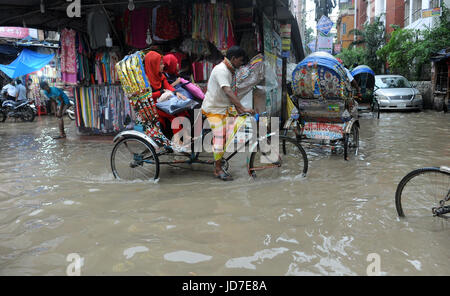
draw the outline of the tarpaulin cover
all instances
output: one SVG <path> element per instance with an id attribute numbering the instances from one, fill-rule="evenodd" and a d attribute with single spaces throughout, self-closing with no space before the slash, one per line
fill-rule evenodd
<path id="1" fill-rule="evenodd" d="M 27 49 L 24 49 L 20 54 L 11 64 L 7 65 L 0 65 L 0 70 L 4 72 L 8 76 L 14 79 L 21 76 L 40 70 L 52 60 L 54 56 L 54 54 L 47 55 L 38 53 Z"/>
<path id="2" fill-rule="evenodd" d="M 369 67 L 365 65 L 362 65 L 358 66 L 354 69 L 351 72 L 352 76 L 354 76 L 354 77 L 359 74 L 363 73 L 367 73 L 372 75 L 375 76 L 375 74 L 373 70 Z"/>

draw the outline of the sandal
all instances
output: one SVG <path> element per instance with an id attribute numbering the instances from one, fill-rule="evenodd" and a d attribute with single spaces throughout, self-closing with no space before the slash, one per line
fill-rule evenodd
<path id="1" fill-rule="evenodd" d="M 59 135 L 51 138 L 56 139 L 62 139 L 66 138 L 66 135 L 60 136 L 62 135 Z"/>
<path id="2" fill-rule="evenodd" d="M 219 173 L 221 174 L 215 174 L 217 178 L 218 178 L 224 181 L 233 181 L 233 177 L 230 175 L 224 172 Z"/>

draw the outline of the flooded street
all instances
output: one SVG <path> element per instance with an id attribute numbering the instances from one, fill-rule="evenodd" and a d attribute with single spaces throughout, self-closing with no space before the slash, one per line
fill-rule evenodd
<path id="1" fill-rule="evenodd" d="M 212 166 L 195 166 L 191 169 L 162 167 L 159 182 L 123 182 L 114 179 L 110 166 L 110 156 L 113 146 L 110 137 L 99 141 L 77 136 L 74 121 L 65 118 L 68 139 L 57 141 L 50 138 L 58 133 L 55 117 L 43 116 L 31 123 L 9 120 L 0 124 L 0 275 L 66 275 L 68 254 L 76 253 L 82 258 L 81 275 L 366 275 L 369 254 L 379 254 L 382 275 L 450 275 L 450 221 L 431 217 L 420 220 L 399 219 L 395 208 L 394 197 L 397 184 L 410 170 L 425 166 L 450 165 L 450 114 L 426 111 L 418 113 L 382 113 L 380 119 L 360 118 L 360 153 L 346 162 L 341 155 L 332 155 L 326 151 L 304 145 L 309 157 L 308 177 L 300 180 L 294 179 L 250 180 L 244 161 L 231 162 L 234 182 L 223 182 L 212 177 Z"/>

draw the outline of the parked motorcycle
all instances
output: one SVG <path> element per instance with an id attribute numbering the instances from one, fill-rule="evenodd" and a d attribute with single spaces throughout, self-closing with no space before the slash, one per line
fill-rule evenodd
<path id="1" fill-rule="evenodd" d="M 20 118 L 24 121 L 32 122 L 35 118 L 35 114 L 33 110 L 28 101 L 18 101 L 18 102 L 11 100 L 3 99 L 0 100 L 1 104 L 0 105 L 0 122 L 4 122 L 9 117 Z"/>
<path id="2" fill-rule="evenodd" d="M 67 112 L 68 117 L 72 120 L 75 120 L 75 108 L 74 101 L 72 99 L 68 99 L 70 100 L 70 105 L 66 112 Z"/>

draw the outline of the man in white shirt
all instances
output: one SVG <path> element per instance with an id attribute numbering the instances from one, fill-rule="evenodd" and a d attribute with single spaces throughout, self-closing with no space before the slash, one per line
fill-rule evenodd
<path id="1" fill-rule="evenodd" d="M 207 91 L 202 104 L 202 111 L 209 121 L 213 134 L 213 139 L 215 167 L 215 176 L 225 181 L 229 181 L 233 180 L 230 174 L 226 172 L 222 169 L 222 159 L 224 154 L 224 150 L 226 131 L 226 125 L 229 108 L 234 105 L 238 113 L 248 113 L 255 114 L 254 110 L 246 108 L 241 104 L 235 93 L 233 82 L 236 70 L 243 65 L 246 54 L 244 50 L 238 46 L 232 46 L 227 52 L 226 56 L 223 61 L 214 68 L 208 81 Z"/>
<path id="2" fill-rule="evenodd" d="M 16 82 L 16 93 L 17 91 L 16 97 L 16 101 L 26 101 L 27 99 L 27 92 L 26 88 L 22 83 L 22 81 L 18 79 Z"/>
<path id="3" fill-rule="evenodd" d="M 16 98 L 17 92 L 14 81 L 11 81 L 11 82 L 5 85 L 2 89 L 2 93 L 7 99 L 11 100 L 15 100 Z"/>

